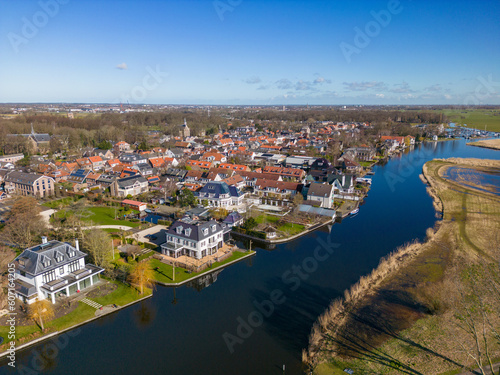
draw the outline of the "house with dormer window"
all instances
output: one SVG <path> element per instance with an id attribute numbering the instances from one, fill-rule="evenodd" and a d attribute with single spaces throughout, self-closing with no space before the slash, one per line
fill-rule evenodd
<path id="1" fill-rule="evenodd" d="M 211 206 L 228 208 L 228 207 L 241 205 L 246 194 L 242 192 L 235 186 L 229 186 L 226 182 L 218 181 L 210 181 L 198 191 L 197 190 L 194 194 L 198 199 L 201 205 L 206 200 Z"/>
<path id="2" fill-rule="evenodd" d="M 223 245 L 223 229 L 220 224 L 213 220 L 207 222 L 199 223 L 192 222 L 190 219 L 183 219 L 173 223 L 166 232 L 166 242 L 161 245 L 161 253 L 174 258 L 177 258 L 184 255 L 192 258 L 199 259 L 209 255 L 215 254 Z"/>
<path id="3" fill-rule="evenodd" d="M 68 243 L 55 240 L 47 241 L 47 237 L 42 237 L 42 244 L 25 249 L 14 261 L 15 267 L 15 289 L 16 297 L 29 305 L 37 300 L 48 299 L 54 304 L 58 296 L 66 297 L 74 294 L 99 282 L 99 275 L 105 269 L 86 263 L 84 258 L 88 255 L 79 250 L 78 240 L 75 240 L 75 247 Z"/>

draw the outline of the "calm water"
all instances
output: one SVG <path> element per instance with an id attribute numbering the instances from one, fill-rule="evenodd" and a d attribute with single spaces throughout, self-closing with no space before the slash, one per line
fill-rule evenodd
<path id="1" fill-rule="evenodd" d="M 73 331 L 73 337 L 63 337 L 56 352 L 54 344 L 41 344 L 18 354 L 18 367 L 23 364 L 25 372 L 10 371 L 5 365 L 0 368 L 0 374 L 23 373 L 76 374 L 282 374 L 282 365 L 286 365 L 286 374 L 302 374 L 301 361 L 301 349 L 307 346 L 307 338 L 312 324 L 334 298 L 378 264 L 380 258 L 408 240 L 425 238 L 425 229 L 434 225 L 436 219 L 431 200 L 426 194 L 425 187 L 418 177 L 424 162 L 434 158 L 459 157 L 500 158 L 500 151 L 465 146 L 465 141 L 450 141 L 423 145 L 413 151 L 392 159 L 387 164 L 376 167 L 371 190 L 358 215 L 332 227 L 319 230 L 291 243 L 277 246 L 273 251 L 257 249 L 257 254 L 251 259 L 229 267 L 203 283 L 173 289 L 158 287 L 153 298 Z M 255 305 L 272 297 L 276 298 L 271 313 L 260 322 Z M 320 242 L 334 244 L 331 256 L 321 250 L 321 261 L 311 260 L 315 250 Z M 255 326 L 251 332 L 240 329 L 241 338 L 237 337 L 238 322 L 250 320 Z M 223 337 L 239 338 L 233 342 L 231 353 Z"/>

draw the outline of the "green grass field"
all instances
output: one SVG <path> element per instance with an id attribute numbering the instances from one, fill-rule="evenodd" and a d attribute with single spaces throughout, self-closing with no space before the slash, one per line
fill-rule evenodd
<path id="1" fill-rule="evenodd" d="M 286 233 L 290 236 L 292 236 L 304 231 L 304 225 L 292 223 L 286 223 L 281 226 L 277 228 L 278 230 Z"/>
<path id="2" fill-rule="evenodd" d="M 84 303 L 78 302 L 77 308 L 65 315 L 61 317 L 45 323 L 45 327 L 51 330 L 51 332 L 63 330 L 85 321 L 94 317 L 96 309 Z M 137 300 L 153 292 L 149 289 L 145 291 L 144 295 L 140 295 L 135 289 L 119 282 L 111 281 L 117 285 L 117 289 L 105 296 L 91 299 L 104 306 L 106 305 L 115 304 L 122 306 Z M 35 324 L 28 326 L 16 326 L 16 339 L 18 340 L 34 333 L 40 332 L 40 328 Z M 5 326 L 0 326 L 0 336 L 7 337 L 9 327 Z"/>
<path id="3" fill-rule="evenodd" d="M 86 222 L 91 222 L 96 225 L 120 225 L 132 227 L 136 227 L 140 225 L 140 222 L 132 222 L 124 220 L 115 220 L 115 208 L 111 207 L 88 207 L 87 209 L 90 214 L 86 217 L 83 217 L 82 220 Z M 65 214 L 65 211 L 60 211 L 57 213 L 60 217 Z"/>
<path id="4" fill-rule="evenodd" d="M 175 281 L 172 280 L 173 272 L 173 266 L 163 263 L 156 259 L 151 259 L 151 266 L 154 268 L 158 267 L 158 270 L 155 271 L 155 280 L 160 282 L 169 284 L 174 283 L 179 283 L 188 280 L 201 274 L 209 272 L 213 269 L 217 267 L 228 263 L 232 261 L 237 260 L 251 253 L 256 253 L 253 251 L 249 252 L 245 252 L 235 251 L 229 258 L 221 262 L 217 262 L 212 265 L 212 267 L 200 272 L 195 272 L 189 273 L 184 269 L 176 266 L 175 273 Z"/>
<path id="5" fill-rule="evenodd" d="M 486 125 L 486 130 L 491 131 L 500 132 L 500 110 L 496 109 L 495 110 L 477 109 L 468 110 L 462 109 L 446 109 L 441 111 L 446 115 L 449 121 L 457 123 L 457 125 L 467 125 L 467 127 L 476 128 L 484 131 Z"/>

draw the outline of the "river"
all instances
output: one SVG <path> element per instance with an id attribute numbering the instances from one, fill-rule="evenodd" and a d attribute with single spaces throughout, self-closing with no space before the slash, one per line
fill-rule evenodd
<path id="1" fill-rule="evenodd" d="M 54 344 L 41 344 L 17 353 L 17 370 L 10 370 L 3 361 L 0 374 L 22 373 L 27 374 L 173 374 L 283 374 L 283 364 L 286 374 L 302 374 L 301 351 L 308 344 L 308 337 L 312 324 L 333 299 L 341 295 L 345 289 L 376 267 L 380 259 L 400 245 L 413 239 L 424 240 L 426 228 L 434 226 L 436 218 L 431 199 L 427 194 L 424 185 L 418 177 L 425 162 L 434 158 L 469 157 L 500 159 L 500 151 L 468 146 L 463 140 L 424 144 L 391 159 L 384 165 L 376 165 L 371 189 L 358 214 L 330 227 L 325 227 L 290 243 L 276 246 L 273 250 L 257 249 L 256 256 L 225 269 L 203 285 L 198 284 L 176 288 L 157 287 L 152 298 L 77 329 Z"/>

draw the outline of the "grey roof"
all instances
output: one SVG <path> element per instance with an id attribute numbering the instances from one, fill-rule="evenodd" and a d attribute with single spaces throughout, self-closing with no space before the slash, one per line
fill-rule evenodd
<path id="1" fill-rule="evenodd" d="M 33 185 L 33 183 L 37 181 L 39 178 L 43 177 L 43 175 L 27 173 L 23 172 L 12 171 L 5 176 L 5 181 L 23 184 L 28 185 Z"/>
<path id="2" fill-rule="evenodd" d="M 213 220 L 207 222 L 195 224 L 180 220 L 175 222 L 171 225 L 167 231 L 167 234 L 173 235 L 187 239 L 195 241 L 200 241 L 213 235 L 223 230 L 220 224 Z M 207 234 L 204 234 L 204 229 L 208 229 Z M 213 226 L 215 226 L 215 231 L 213 230 Z M 180 233 L 177 233 L 179 229 Z"/>
<path id="3" fill-rule="evenodd" d="M 308 195 L 322 197 L 326 196 L 330 196 L 332 192 L 333 186 L 328 184 L 315 183 L 311 183 L 311 184 L 308 191 Z"/>
<path id="4" fill-rule="evenodd" d="M 56 240 L 52 240 L 44 244 L 37 245 L 26 249 L 14 260 L 16 267 L 20 270 L 35 276 L 57 268 L 63 265 L 86 256 L 86 254 L 78 250 L 68 243 L 64 243 Z"/>
<path id="5" fill-rule="evenodd" d="M 148 182 L 145 178 L 140 175 L 134 175 L 128 177 L 122 178 L 117 180 L 118 186 L 121 188 L 127 188 L 132 186 L 137 182 L 142 183 L 146 183 Z"/>
<path id="6" fill-rule="evenodd" d="M 48 134 L 32 134 L 31 136 L 35 141 L 35 142 L 39 143 L 44 142 L 50 142 L 50 135 Z"/>
<path id="7" fill-rule="evenodd" d="M 195 196 L 200 196 L 201 199 L 208 194 L 214 194 L 214 198 L 218 198 L 222 194 L 228 194 L 231 196 L 241 196 L 240 190 L 233 186 L 229 186 L 227 183 L 220 181 L 211 181 L 201 188 L 199 191 L 195 192 Z"/>
<path id="8" fill-rule="evenodd" d="M 15 285 L 15 289 L 17 293 L 27 297 L 31 297 L 33 295 L 37 294 L 37 291 L 35 286 L 31 284 L 20 279 L 16 279 Z"/>
<path id="9" fill-rule="evenodd" d="M 242 218 L 242 217 L 238 212 L 234 211 L 230 213 L 229 213 L 227 217 L 224 219 L 223 223 L 233 224 L 241 220 Z"/>
<path id="10" fill-rule="evenodd" d="M 142 161 L 147 162 L 147 158 L 146 160 L 142 155 L 133 153 L 128 153 L 124 154 L 121 154 L 119 157 L 120 162 L 129 163 L 133 162 Z"/>

